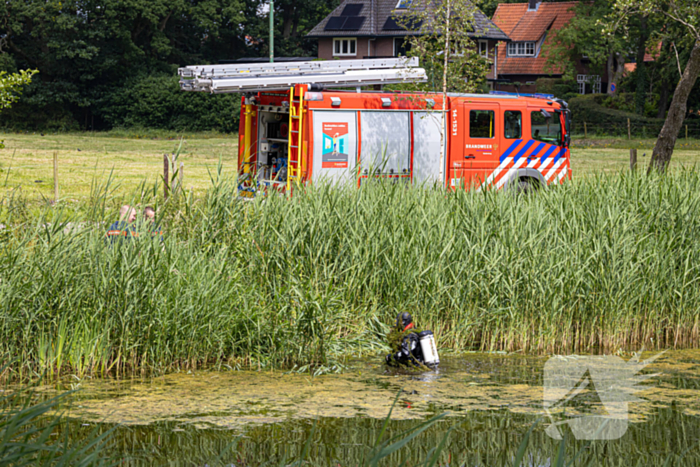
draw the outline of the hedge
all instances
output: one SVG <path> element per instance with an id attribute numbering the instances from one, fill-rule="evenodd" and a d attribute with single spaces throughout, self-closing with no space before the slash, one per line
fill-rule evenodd
<path id="1" fill-rule="evenodd" d="M 603 94 L 593 94 L 591 95 L 581 95 L 570 100 L 569 104 L 572 114 L 572 134 L 583 135 L 585 130 L 589 136 L 628 136 L 628 119 L 631 136 L 653 138 L 657 137 L 664 123 L 664 119 L 652 118 L 626 111 L 602 107 L 601 102 L 608 97 Z M 685 125 L 688 125 L 688 132 L 690 137 L 700 137 L 700 119 L 687 119 L 681 131 L 680 136 L 685 136 Z"/>
<path id="2" fill-rule="evenodd" d="M 26 95 L 12 109 L 0 112 L 0 128 L 12 131 L 68 131 L 91 128 L 102 130 L 108 130 L 114 128 L 145 128 L 182 131 L 218 131 L 228 133 L 238 131 L 238 126 L 240 111 L 240 94 L 213 95 L 197 92 L 185 92 L 180 90 L 177 77 L 170 75 L 142 75 L 128 81 L 124 86 L 105 92 L 95 105 L 87 108 L 53 105 L 46 105 L 32 98 L 31 89 L 27 89 Z M 86 126 L 81 116 L 87 114 L 91 117 Z M 46 85 L 43 83 L 35 83 L 32 85 Z"/>

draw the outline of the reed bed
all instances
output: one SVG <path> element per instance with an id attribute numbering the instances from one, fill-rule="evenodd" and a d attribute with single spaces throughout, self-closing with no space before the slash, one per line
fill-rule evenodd
<path id="1" fill-rule="evenodd" d="M 30 215 L 17 198 L 3 205 L 0 244 L 0 353 L 14 360 L 13 375 L 110 374 L 138 371 L 164 371 L 205 366 L 337 371 L 345 356 L 375 354 L 384 349 L 383 337 L 398 311 L 410 311 L 421 327 L 435 330 L 440 349 L 561 353 L 697 346 L 700 303 L 700 172 L 683 170 L 658 178 L 625 174 L 591 177 L 525 197 L 507 192 L 448 192 L 441 189 L 375 182 L 356 188 L 319 184 L 298 190 L 291 199 L 275 195 L 249 203 L 236 200 L 234 183 L 215 173 L 206 197 L 176 196 L 159 205 L 159 220 L 165 233 L 163 242 L 148 235 L 113 245 L 104 241 L 105 228 L 114 218 L 109 185 L 95 186 L 90 202 L 77 214 L 48 206 L 41 216 Z M 132 201 L 159 202 L 157 187 L 142 187 Z"/>

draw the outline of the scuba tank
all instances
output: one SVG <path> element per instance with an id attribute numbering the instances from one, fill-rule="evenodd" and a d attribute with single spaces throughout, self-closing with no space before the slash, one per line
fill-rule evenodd
<path id="1" fill-rule="evenodd" d="M 419 341 L 423 355 L 424 363 L 429 366 L 437 366 L 439 363 L 439 358 L 436 345 L 434 336 L 432 331 L 427 330 L 419 333 Z"/>

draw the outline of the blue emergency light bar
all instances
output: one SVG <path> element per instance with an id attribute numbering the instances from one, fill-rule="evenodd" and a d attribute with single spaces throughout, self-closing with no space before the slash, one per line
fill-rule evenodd
<path id="1" fill-rule="evenodd" d="M 501 91 L 490 91 L 489 94 L 494 95 L 504 95 L 515 96 L 528 97 L 544 99 L 550 100 L 554 100 L 555 96 L 550 94 L 534 93 L 520 93 Z"/>

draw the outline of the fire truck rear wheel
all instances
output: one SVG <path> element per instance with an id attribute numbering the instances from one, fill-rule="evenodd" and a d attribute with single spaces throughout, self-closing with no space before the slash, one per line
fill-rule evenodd
<path id="1" fill-rule="evenodd" d="M 519 180 L 517 187 L 517 192 L 520 194 L 527 194 L 534 193 L 539 187 L 539 183 L 528 178 L 524 178 Z"/>

